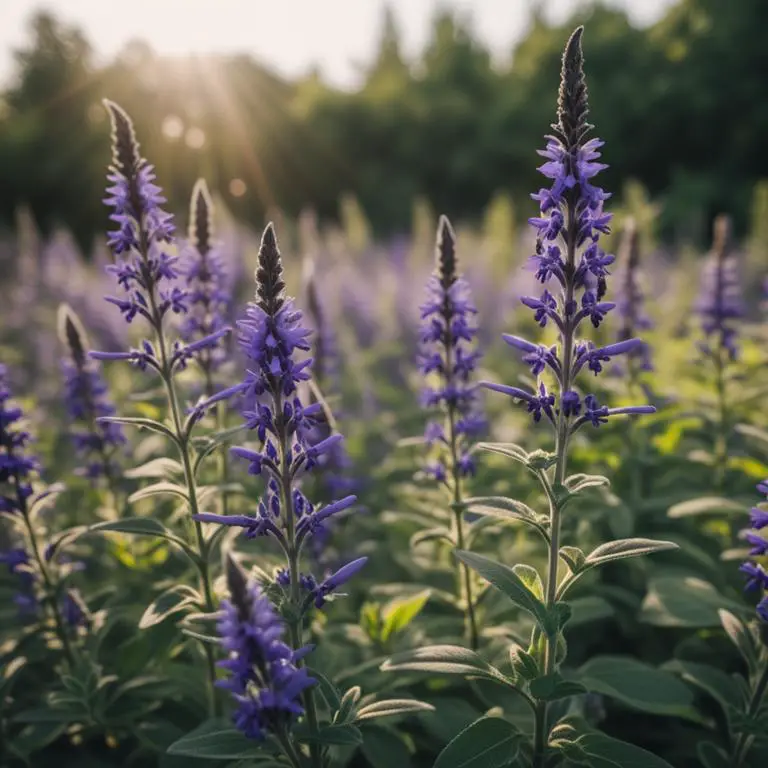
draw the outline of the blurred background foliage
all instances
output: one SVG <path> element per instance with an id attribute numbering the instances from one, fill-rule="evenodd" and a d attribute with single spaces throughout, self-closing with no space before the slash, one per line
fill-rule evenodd
<path id="1" fill-rule="evenodd" d="M 102 187 L 108 152 L 108 130 L 100 99 L 108 95 L 132 113 L 147 156 L 154 158 L 173 210 L 183 210 L 196 177 L 205 176 L 235 216 L 257 226 L 277 208 L 292 216 L 311 205 L 323 220 L 344 220 L 355 205 L 364 211 L 372 231 L 359 236 L 380 238 L 419 229 L 419 200 L 458 220 L 504 228 L 530 213 L 529 192 L 537 186 L 531 154 L 551 121 L 562 41 L 577 22 L 586 22 L 592 117 L 608 147 L 606 188 L 620 190 L 620 181 L 638 180 L 641 193 L 658 202 L 657 234 L 666 242 L 704 242 L 715 213 L 729 211 L 740 234 L 766 194 L 759 181 L 768 177 L 768 156 L 762 146 L 768 131 L 768 101 L 764 98 L 768 56 L 768 4 L 763 0 L 679 0 L 652 27 L 636 28 L 624 11 L 597 4 L 584 7 L 558 26 L 548 22 L 539 5 L 533 5 L 528 29 L 505 67 L 497 67 L 467 18 L 446 9 L 436 13 L 427 46 L 412 60 L 403 56 L 396 14 L 385 10 L 378 48 L 357 91 L 333 90 L 316 74 L 291 83 L 246 54 L 184 59 L 158 56 L 141 41 L 129 44 L 111 61 L 99 67 L 84 33 L 44 11 L 32 18 L 26 45 L 15 53 L 15 70 L 0 100 L 0 225 L 12 228 L 18 208 L 27 206 L 45 235 L 61 225 L 71 230 L 84 249 L 104 226 L 105 212 L 95 191 Z"/>

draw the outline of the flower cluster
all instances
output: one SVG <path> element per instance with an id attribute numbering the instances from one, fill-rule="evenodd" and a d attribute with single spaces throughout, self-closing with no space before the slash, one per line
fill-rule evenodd
<path id="1" fill-rule="evenodd" d="M 40 467 L 38 458 L 26 452 L 31 434 L 21 426 L 23 414 L 21 407 L 10 402 L 12 395 L 8 382 L 8 372 L 6 366 L 0 363 L 0 512 L 13 513 L 25 513 L 27 502 L 33 492 L 31 480 Z"/>
<path id="2" fill-rule="evenodd" d="M 616 307 L 621 319 L 621 324 L 618 334 L 618 341 L 625 341 L 633 338 L 636 332 L 652 329 L 653 324 L 644 307 L 645 296 L 641 285 L 639 235 L 637 228 L 633 220 L 629 220 L 626 225 L 622 245 L 623 251 L 621 255 L 622 273 L 619 277 Z M 637 366 L 640 371 L 653 371 L 650 346 L 644 342 L 639 347 L 628 354 L 630 361 L 637 361 Z"/>
<path id="3" fill-rule="evenodd" d="M 237 394 L 243 397 L 246 428 L 255 432 L 262 448 L 234 447 L 231 453 L 249 462 L 249 473 L 266 479 L 266 490 L 255 515 L 228 516 L 202 512 L 195 517 L 202 522 L 242 527 L 247 537 L 272 535 L 287 553 L 299 553 L 308 537 L 322 532 L 328 519 L 352 506 L 357 499 L 351 495 L 317 508 L 298 489 L 299 477 L 319 465 L 322 457 L 342 440 L 341 435 L 334 434 L 316 443 L 313 439 L 321 404 L 303 405 L 298 385 L 309 380 L 312 358 L 298 359 L 297 353 L 309 351 L 309 330 L 303 325 L 302 314 L 284 294 L 283 267 L 272 224 L 264 230 L 258 260 L 256 301 L 248 306 L 245 318 L 238 323 L 240 348 L 250 364 L 244 382 L 222 391 L 208 400 L 204 407 Z"/>
<path id="4" fill-rule="evenodd" d="M 93 480 L 102 477 L 111 477 L 114 473 L 114 452 L 127 442 L 120 424 L 98 420 L 102 417 L 114 416 L 116 410 L 109 397 L 108 389 L 97 363 L 87 357 L 88 339 L 78 318 L 66 304 L 59 307 L 59 332 L 60 338 L 68 353 L 62 364 L 65 386 L 64 397 L 68 413 L 73 426 L 71 436 L 76 452 L 85 463 L 82 473 Z"/>
<path id="5" fill-rule="evenodd" d="M 540 204 L 540 216 L 528 219 L 537 232 L 536 251 L 532 258 L 538 280 L 546 286 L 540 296 L 523 297 L 522 302 L 533 311 L 535 319 L 542 328 L 552 324 L 558 332 L 559 344 L 551 346 L 536 344 L 516 336 L 504 335 L 505 341 L 521 353 L 539 383 L 533 392 L 510 386 L 484 382 L 484 386 L 508 395 L 524 403 L 536 422 L 544 415 L 557 426 L 564 439 L 587 422 L 597 427 L 614 415 L 652 413 L 650 405 L 612 408 L 600 404 L 594 394 L 583 395 L 575 387 L 575 378 L 584 369 L 599 375 L 604 364 L 619 356 L 638 352 L 643 347 L 640 339 L 630 338 L 602 347 L 576 336 L 586 323 L 597 329 L 616 304 L 605 300 L 609 269 L 615 258 L 600 247 L 600 236 L 609 232 L 610 215 L 603 210 L 604 201 L 611 196 L 594 183 L 595 176 L 607 166 L 599 161 L 602 140 L 586 138 L 592 127 L 587 121 L 588 107 L 581 46 L 582 28 L 573 33 L 564 53 L 558 108 L 558 120 L 544 150 L 539 152 L 547 161 L 538 169 L 552 184 L 531 196 Z M 540 378 L 547 370 L 557 382 L 557 390 L 550 393 Z"/>
<path id="6" fill-rule="evenodd" d="M 715 219 L 713 237 L 713 246 L 702 272 L 702 280 L 699 300 L 696 307 L 701 319 L 701 328 L 706 340 L 699 346 L 703 353 L 710 356 L 720 354 L 720 350 L 724 351 L 732 362 L 738 357 L 737 335 L 738 321 L 745 315 L 738 265 L 735 255 L 731 253 L 731 224 L 728 216 L 720 215 Z"/>
<path id="7" fill-rule="evenodd" d="M 475 474 L 475 464 L 470 452 L 470 441 L 485 427 L 485 421 L 479 411 L 477 387 L 471 380 L 481 355 L 473 346 L 478 331 L 473 321 L 477 312 L 466 280 L 459 274 L 455 250 L 455 236 L 447 217 L 441 216 L 438 228 L 436 247 L 436 267 L 427 284 L 427 298 L 420 308 L 421 324 L 419 336 L 420 344 L 418 362 L 420 372 L 429 380 L 422 394 L 423 404 L 430 409 L 442 408 L 445 418 L 430 420 L 425 431 L 425 439 L 433 455 L 425 470 L 441 483 L 448 480 L 448 467 L 454 464 L 459 477 Z"/>
<path id="8" fill-rule="evenodd" d="M 156 183 L 153 167 L 142 157 L 131 120 L 121 107 L 111 101 L 104 101 L 111 119 L 113 156 L 108 178 L 111 183 L 105 203 L 114 210 L 110 217 L 119 227 L 109 234 L 109 242 L 117 263 L 106 267 L 126 294 L 123 298 L 110 296 L 106 300 L 118 307 L 128 322 L 141 315 L 160 336 L 164 317 L 170 312 L 178 314 L 188 312 L 189 295 L 178 284 L 179 272 L 178 257 L 171 253 L 175 247 L 173 217 L 160 207 L 166 201 Z M 101 360 L 126 360 L 144 370 L 148 367 L 169 373 L 185 366 L 188 360 L 205 349 L 213 347 L 229 332 L 229 328 L 221 328 L 186 345 L 176 341 L 170 351 L 161 343 L 158 350 L 150 341 L 143 341 L 141 348 L 123 352 L 93 352 L 90 357 Z"/>
<path id="9" fill-rule="evenodd" d="M 269 600 L 255 583 L 249 583 L 239 567 L 229 556 L 226 569 L 230 599 L 222 602 L 222 611 L 217 630 L 223 647 L 230 656 L 219 664 L 229 672 L 229 678 L 218 683 L 233 694 L 237 702 L 234 721 L 238 729 L 251 739 L 264 740 L 268 734 L 282 734 L 294 719 L 304 713 L 300 700 L 301 693 L 316 683 L 304 668 L 297 667 L 297 663 L 311 648 L 294 651 L 282 641 L 284 627 Z"/>
<path id="10" fill-rule="evenodd" d="M 192 194 L 189 233 L 189 249 L 182 264 L 182 270 L 187 286 L 188 310 L 181 329 L 183 339 L 191 343 L 211 336 L 226 328 L 225 317 L 231 302 L 231 297 L 227 282 L 226 270 L 222 256 L 213 240 L 212 202 L 205 182 L 201 179 L 196 183 Z M 211 377 L 224 360 L 226 352 L 220 344 L 205 347 L 199 350 L 195 356 L 207 379 L 208 396 L 213 395 Z"/>
<path id="11" fill-rule="evenodd" d="M 750 514 L 751 528 L 743 533 L 744 538 L 751 547 L 749 560 L 744 563 L 740 568 L 747 578 L 746 589 L 758 591 L 761 597 L 757 607 L 757 614 L 763 621 L 768 622 L 768 572 L 762 563 L 757 562 L 757 558 L 768 558 L 768 540 L 754 531 L 761 531 L 768 527 L 768 511 L 759 507 L 754 507 Z M 758 484 L 757 489 L 768 497 L 768 479 Z"/>

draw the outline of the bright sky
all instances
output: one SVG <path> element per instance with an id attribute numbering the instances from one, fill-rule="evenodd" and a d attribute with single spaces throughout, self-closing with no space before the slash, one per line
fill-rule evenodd
<path id="1" fill-rule="evenodd" d="M 369 61 L 378 39 L 384 0 L 127 0 L 0 0 L 0 82 L 5 82 L 12 72 L 12 50 L 25 43 L 27 22 L 33 11 L 44 8 L 82 29 L 101 60 L 108 59 L 132 39 L 143 39 L 160 54 L 247 52 L 288 76 L 302 75 L 317 64 L 326 78 L 340 86 L 355 86 L 359 64 Z M 513 42 L 524 33 L 530 9 L 537 0 L 389 0 L 398 18 L 406 54 L 418 52 L 429 35 L 430 20 L 439 6 L 449 6 L 470 14 L 477 32 L 498 58 L 506 57 Z M 610 4 L 628 7 L 635 22 L 652 23 L 673 0 L 607 0 Z M 551 18 L 561 18 L 580 4 L 581 0 L 543 0 Z"/>

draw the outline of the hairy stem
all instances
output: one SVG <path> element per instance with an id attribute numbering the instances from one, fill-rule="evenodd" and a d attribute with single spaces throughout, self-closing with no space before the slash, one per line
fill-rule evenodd
<path id="1" fill-rule="evenodd" d="M 291 644 L 295 652 L 303 647 L 303 618 L 299 611 L 301 601 L 299 559 L 299 552 L 296 541 L 296 530 L 292 488 L 291 468 L 289 462 L 290 447 L 282 417 L 283 408 L 281 395 L 275 395 L 275 411 L 278 421 L 278 448 L 280 464 L 282 507 L 285 521 L 287 538 L 291 604 L 296 613 L 288 623 Z M 314 689 L 311 687 L 303 691 L 303 701 L 309 728 L 315 733 L 318 729 L 318 719 L 314 693 Z M 323 762 L 321 744 L 310 743 L 310 755 L 313 768 L 322 768 Z M 302 667 L 303 660 L 296 663 Z"/>
<path id="2" fill-rule="evenodd" d="M 754 689 L 751 697 L 747 712 L 748 717 L 754 717 L 759 711 L 762 704 L 763 697 L 768 689 L 768 663 L 766 663 Z M 750 750 L 754 740 L 754 736 L 742 732 L 739 737 L 736 743 L 731 764 L 732 768 L 741 768 Z"/>

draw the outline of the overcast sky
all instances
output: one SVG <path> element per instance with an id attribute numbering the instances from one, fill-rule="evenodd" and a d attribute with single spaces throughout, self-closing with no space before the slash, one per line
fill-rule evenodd
<path id="1" fill-rule="evenodd" d="M 301 75 L 317 64 L 326 79 L 346 88 L 355 85 L 358 65 L 370 60 L 378 38 L 384 0 L 127 0 L 0 0 L 0 82 L 5 82 L 12 72 L 12 50 L 26 42 L 28 21 L 32 13 L 42 7 L 83 29 L 100 60 L 108 59 L 133 38 L 145 39 L 156 52 L 166 54 L 248 52 L 288 76 Z M 507 55 L 513 42 L 523 34 L 533 0 L 389 0 L 398 18 L 406 53 L 418 52 L 428 36 L 430 20 L 439 6 L 453 7 L 471 15 L 477 33 L 500 59 Z M 608 0 L 609 4 L 627 7 L 637 23 L 651 23 L 673 0 Z M 544 4 L 552 18 L 560 18 L 580 4 L 580 0 L 545 0 Z"/>

